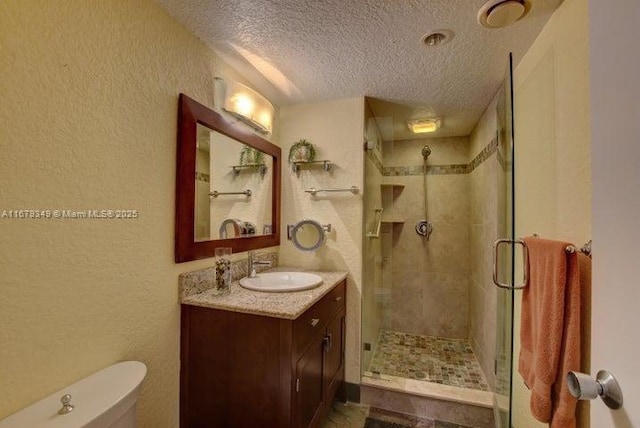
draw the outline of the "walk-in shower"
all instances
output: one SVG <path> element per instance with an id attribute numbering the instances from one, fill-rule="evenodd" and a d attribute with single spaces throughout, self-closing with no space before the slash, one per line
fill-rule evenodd
<path id="1" fill-rule="evenodd" d="M 428 138 L 412 136 L 398 138 L 386 132 L 395 118 L 375 117 L 373 108 L 370 112 L 367 138 L 383 142 L 365 153 L 364 223 L 366 228 L 363 259 L 362 317 L 362 385 L 366 395 L 389 386 L 395 391 L 402 389 L 414 396 L 433 397 L 464 405 L 481 412 L 482 426 L 492 426 L 495 385 L 494 369 L 497 357 L 504 357 L 496 352 L 496 288 L 491 281 L 491 246 L 501 219 L 498 214 L 498 176 L 502 165 L 497 153 L 496 132 L 480 132 L 463 137 Z M 379 216 L 382 211 L 380 233 L 374 234 Z M 495 121 L 477 125 L 496 128 Z"/>
<path id="2" fill-rule="evenodd" d="M 376 378 L 390 376 L 487 391 L 489 387 L 468 339 L 469 286 L 471 270 L 468 252 L 469 244 L 469 181 L 464 172 L 453 167 L 467 161 L 469 138 L 433 139 L 425 146 L 425 139 L 402 141 L 388 141 L 370 155 L 372 171 L 367 171 L 367 176 L 381 183 L 376 192 L 380 192 L 379 204 L 383 211 L 382 227 L 379 242 L 371 243 L 371 251 L 376 252 L 381 272 L 372 279 L 379 280 L 372 297 L 375 302 L 369 309 L 378 312 L 374 316 L 379 324 L 369 335 L 364 344 L 365 362 L 364 375 Z M 379 156 L 383 169 L 376 172 L 374 156 Z M 453 165 L 431 163 L 430 159 L 446 159 Z M 377 195 L 364 195 L 373 199 L 377 199 Z M 414 223 L 416 228 L 405 227 Z"/>

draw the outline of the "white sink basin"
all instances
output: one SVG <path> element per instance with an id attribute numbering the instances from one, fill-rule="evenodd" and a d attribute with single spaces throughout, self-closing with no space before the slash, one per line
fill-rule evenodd
<path id="1" fill-rule="evenodd" d="M 239 282 L 242 287 L 252 290 L 268 292 L 287 292 L 305 290 L 314 288 L 318 286 L 322 283 L 322 278 L 315 274 L 300 272 L 269 272 L 257 274 L 256 278 L 243 277 Z"/>

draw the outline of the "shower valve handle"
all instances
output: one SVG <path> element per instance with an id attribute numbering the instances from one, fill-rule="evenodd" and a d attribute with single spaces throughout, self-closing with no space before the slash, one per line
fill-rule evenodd
<path id="1" fill-rule="evenodd" d="M 431 223 L 426 220 L 421 220 L 417 222 L 415 227 L 416 233 L 427 238 L 428 241 L 430 236 L 430 235 L 433 231 L 433 227 Z"/>

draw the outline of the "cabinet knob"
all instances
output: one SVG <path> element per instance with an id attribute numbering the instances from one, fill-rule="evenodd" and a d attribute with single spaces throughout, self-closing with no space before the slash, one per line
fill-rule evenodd
<path id="1" fill-rule="evenodd" d="M 320 319 L 318 318 L 313 318 L 310 323 L 311 327 L 315 327 L 320 321 Z"/>
<path id="2" fill-rule="evenodd" d="M 335 303 L 336 302 L 340 302 L 343 299 L 342 296 L 338 296 L 334 298 Z"/>

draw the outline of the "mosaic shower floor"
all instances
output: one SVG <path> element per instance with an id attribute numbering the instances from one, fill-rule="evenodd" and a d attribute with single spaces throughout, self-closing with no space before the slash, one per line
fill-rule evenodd
<path id="1" fill-rule="evenodd" d="M 467 340 L 463 339 L 455 339 L 427 336 L 383 330 L 379 336 L 377 347 L 370 364 L 369 371 L 371 372 L 465 388 L 489 391 L 488 385 L 477 360 Z"/>

